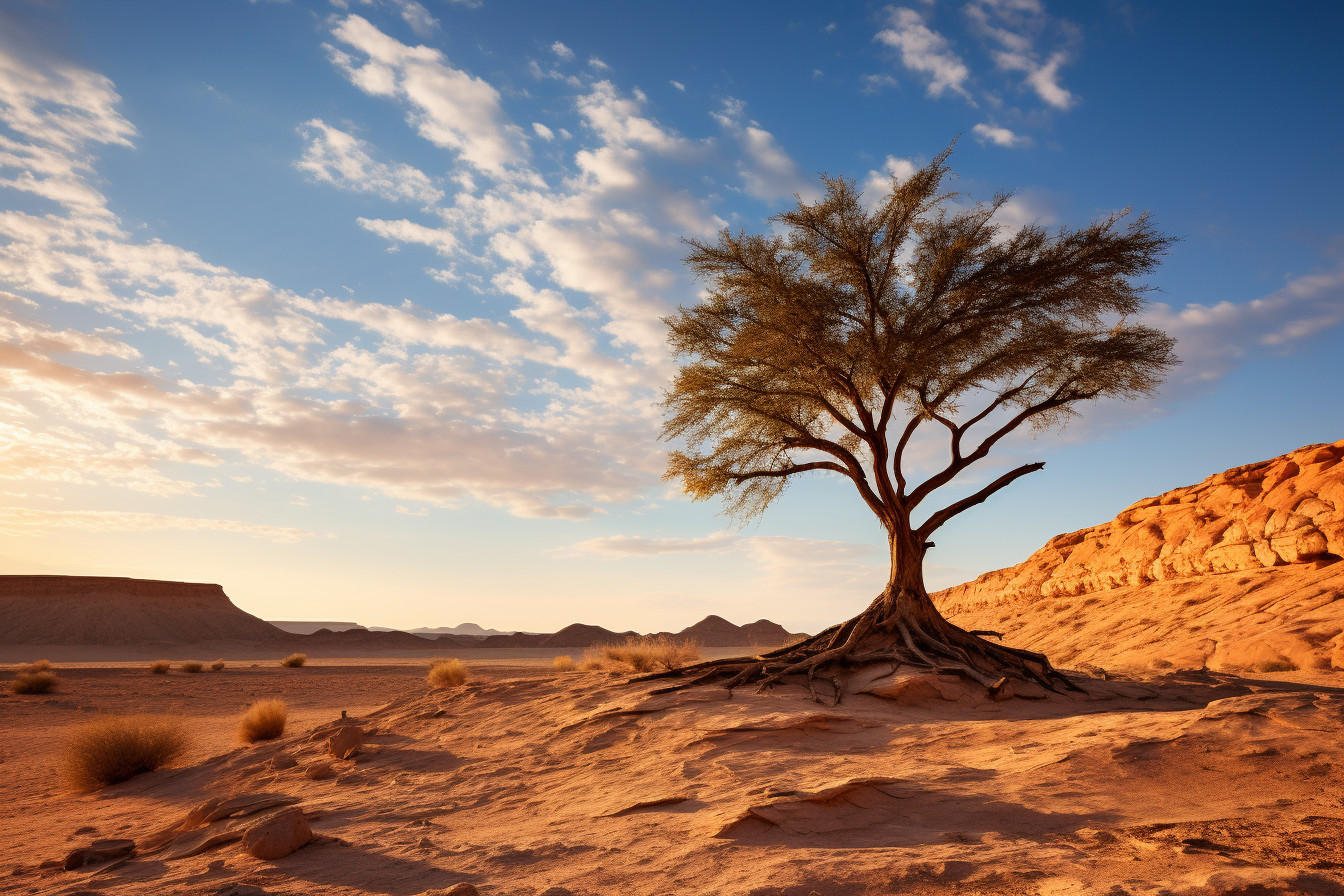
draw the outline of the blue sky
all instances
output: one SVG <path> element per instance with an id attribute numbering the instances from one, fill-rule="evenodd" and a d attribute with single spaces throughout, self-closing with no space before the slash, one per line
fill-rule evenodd
<path id="1" fill-rule="evenodd" d="M 19 2 L 0 7 L 0 565 L 5 572 L 99 574 L 220 582 L 243 608 L 271 619 L 343 619 L 397 627 L 461 622 L 542 631 L 576 620 L 639 630 L 683 627 L 709 612 L 812 631 L 859 610 L 885 581 L 881 534 L 846 482 L 821 478 L 794 486 L 763 518 L 742 530 L 664 483 L 657 400 L 672 371 L 660 318 L 699 293 L 681 267 L 682 237 L 708 238 L 724 226 L 757 230 L 830 172 L 877 190 L 958 139 L 951 166 L 968 201 L 1015 189 L 1000 222 L 1076 226 L 1123 208 L 1147 209 L 1179 242 L 1155 277 L 1150 321 L 1176 335 L 1183 364 L 1152 402 L 1098 405 L 1063 431 L 1007 442 L 967 486 L 1027 457 L 1048 466 L 945 528 L 929 561 L 929 584 L 940 587 L 1022 559 L 1052 535 L 1109 519 L 1128 503 L 1239 464 L 1340 437 L 1344 270 L 1338 41 L 1344 14 L 1335 4 L 1141 3 L 1053 4 L 1022 0 L 893 5 L 411 2 Z"/>

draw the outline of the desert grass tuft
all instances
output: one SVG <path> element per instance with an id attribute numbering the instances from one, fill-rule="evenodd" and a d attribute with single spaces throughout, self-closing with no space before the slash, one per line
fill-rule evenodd
<path id="1" fill-rule="evenodd" d="M 239 738 L 248 743 L 280 737 L 284 731 L 287 720 L 287 707 L 283 700 L 276 699 L 267 699 L 254 702 L 243 715 L 239 727 Z"/>
<path id="2" fill-rule="evenodd" d="M 303 666 L 306 662 L 308 658 L 306 654 L 296 653 L 281 660 L 281 665 L 288 668 L 298 668 Z"/>
<path id="3" fill-rule="evenodd" d="M 465 683 L 468 677 L 467 667 L 459 660 L 455 658 L 434 663 L 428 672 L 427 681 L 433 688 L 445 688 L 458 687 Z"/>
<path id="4" fill-rule="evenodd" d="M 171 668 L 171 662 L 167 660 L 158 660 L 151 663 L 149 669 L 152 674 L 167 674 Z"/>
<path id="5" fill-rule="evenodd" d="M 11 690 L 16 694 L 45 694 L 55 691 L 58 679 L 54 672 L 44 669 L 35 671 L 20 671 L 11 684 Z"/>
<path id="6" fill-rule="evenodd" d="M 23 667 L 21 671 L 32 672 L 43 672 L 52 671 L 53 667 L 49 660 L 42 659 L 33 662 Z"/>
<path id="7" fill-rule="evenodd" d="M 204 670 L 204 664 L 197 661 L 189 661 L 187 662 L 183 662 L 180 666 L 181 670 L 186 673 L 198 673 Z"/>
<path id="8" fill-rule="evenodd" d="M 569 654 L 563 654 L 555 657 L 552 664 L 554 669 L 559 672 L 566 672 L 573 671 L 577 665 L 574 660 Z"/>
<path id="9" fill-rule="evenodd" d="M 1253 670 L 1260 673 L 1281 672 L 1298 671 L 1299 667 L 1290 660 L 1283 659 L 1279 660 L 1268 660 L 1257 663 L 1253 666 Z"/>
<path id="10" fill-rule="evenodd" d="M 143 716 L 109 716 L 87 723 L 76 730 L 66 745 L 60 764 L 61 775 L 66 784 L 76 790 L 94 790 L 164 766 L 186 750 L 188 739 L 182 723 L 175 718 Z"/>
<path id="11" fill-rule="evenodd" d="M 221 658 L 211 663 L 210 668 L 214 671 L 221 671 L 225 669 L 226 665 L 225 661 Z"/>
<path id="12" fill-rule="evenodd" d="M 616 671 L 631 671 L 637 673 L 674 669 L 699 660 L 701 656 L 699 645 L 689 640 L 679 640 L 664 636 L 628 637 L 625 642 L 618 644 L 599 645 L 585 650 L 582 668 L 603 668 Z"/>

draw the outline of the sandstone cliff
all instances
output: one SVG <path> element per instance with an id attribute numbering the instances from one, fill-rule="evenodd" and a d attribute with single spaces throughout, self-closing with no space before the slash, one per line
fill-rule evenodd
<path id="1" fill-rule="evenodd" d="M 1106 524 L 1055 537 L 1020 565 L 992 572 L 933 596 L 944 613 L 963 626 L 1004 631 L 1007 641 L 1051 653 L 1058 661 L 1129 665 L 1207 665 L 1213 668 L 1297 666 L 1344 668 L 1344 564 L 1337 564 L 1344 552 L 1344 440 L 1333 444 L 1308 446 L 1281 457 L 1228 470 L 1196 484 L 1137 502 Z"/>

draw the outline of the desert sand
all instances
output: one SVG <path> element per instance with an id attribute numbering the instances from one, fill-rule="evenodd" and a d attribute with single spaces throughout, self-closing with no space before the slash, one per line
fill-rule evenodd
<path id="1" fill-rule="evenodd" d="M 813 701 L 805 687 L 783 684 L 763 693 L 707 687 L 660 694 L 666 681 L 638 681 L 603 671 L 556 672 L 537 651 L 462 651 L 473 675 L 465 685 L 435 691 L 426 683 L 427 659 L 320 659 L 301 669 L 281 669 L 272 645 L 215 673 L 151 675 L 145 662 L 113 663 L 109 646 L 88 645 L 57 668 L 61 685 L 53 695 L 0 695 L 0 824 L 0 882 L 15 894 L 330 894 L 556 896 L 877 896 L 881 894 L 1017 894 L 1037 896 L 1344 896 L 1344 513 L 1344 442 L 1308 448 L 1136 503 L 1109 523 L 1054 538 L 1027 561 L 935 596 L 955 622 L 1049 654 L 1086 692 L 993 701 L 984 688 L 951 675 L 871 669 L 851 680 L 839 703 Z M 72 729 L 94 715 L 149 712 L 178 717 L 194 743 L 173 765 L 90 794 L 62 788 L 54 766 Z M 288 701 L 291 721 L 282 738 L 244 746 L 234 730 L 249 702 L 269 697 Z M 255 858 L 254 852 L 262 829 L 279 833 L 273 858 Z M 121 840 L 116 854 L 79 852 L 102 840 Z"/>
<path id="2" fill-rule="evenodd" d="M 1173 673 L 1144 682 L 1087 681 L 1088 695 L 994 702 L 968 694 L 958 680 L 935 678 L 896 701 L 851 694 L 839 706 L 818 706 L 798 687 L 757 694 L 708 688 L 663 695 L 604 671 L 557 673 L 536 663 L 481 663 L 463 688 L 432 692 L 423 681 L 425 666 L 363 661 L 290 670 L 244 666 L 193 675 L 152 676 L 141 667 L 61 668 L 62 689 L 54 695 L 0 698 L 5 730 L 2 873 L 7 893 L 252 893 L 421 894 L 468 882 L 484 894 L 756 894 L 1017 893 L 1328 894 L 1343 892 L 1344 683 L 1327 674 L 1279 673 L 1247 678 L 1208 672 Z M 180 715 L 196 742 L 182 762 L 90 795 L 62 790 L 51 767 L 67 729 L 92 713 L 148 710 Z M 274 861 L 249 857 L 231 834 L 293 804 L 317 835 L 307 846 Z M 250 698 L 283 696 L 294 709 L 286 736 L 245 747 L 234 740 L 233 724 Z M 175 827 L 207 801 L 268 796 L 286 799 L 249 815 Z M 132 838 L 138 851 L 129 857 L 63 871 L 66 854 L 104 838 Z M 341 724 L 359 725 L 365 745 L 350 759 L 332 759 L 326 741 Z M 314 780 L 307 770 L 329 764 L 334 775 Z"/>

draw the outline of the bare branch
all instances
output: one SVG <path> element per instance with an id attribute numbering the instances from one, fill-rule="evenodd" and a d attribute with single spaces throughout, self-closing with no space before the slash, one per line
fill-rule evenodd
<path id="1" fill-rule="evenodd" d="M 1036 462 L 1021 466 L 1005 474 L 975 493 L 934 514 L 916 530 L 917 540 L 926 541 L 939 528 L 951 518 L 969 508 L 978 505 L 995 493 L 1021 477 L 1044 468 L 1044 462 Z"/>

